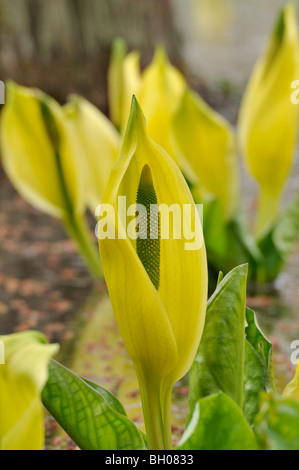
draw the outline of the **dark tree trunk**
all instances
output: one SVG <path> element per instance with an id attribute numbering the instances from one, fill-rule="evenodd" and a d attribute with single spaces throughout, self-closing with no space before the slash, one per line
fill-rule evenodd
<path id="1" fill-rule="evenodd" d="M 81 93 L 104 110 L 107 108 L 106 97 L 106 76 L 111 44 L 116 37 L 123 37 L 127 42 L 130 49 L 139 49 L 142 53 L 143 66 L 151 59 L 154 47 L 158 43 L 164 43 L 173 63 L 180 67 L 181 61 L 178 37 L 172 18 L 170 0 L 0 0 L 0 80 L 12 79 L 23 85 L 39 87 L 56 97 L 60 101 L 64 101 L 67 94 L 74 92 Z"/>

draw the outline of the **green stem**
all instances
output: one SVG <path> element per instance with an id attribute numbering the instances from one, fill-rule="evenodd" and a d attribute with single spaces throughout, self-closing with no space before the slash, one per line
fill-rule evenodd
<path id="1" fill-rule="evenodd" d="M 80 253 L 85 261 L 88 268 L 91 273 L 95 278 L 99 279 L 103 278 L 103 273 L 99 253 L 93 240 L 88 226 L 83 216 L 70 214 L 64 218 L 63 222 L 66 230 L 70 236 L 75 242 L 77 246 Z"/>
<path id="2" fill-rule="evenodd" d="M 153 379 L 145 379 L 144 376 L 137 371 L 140 389 L 143 412 L 144 419 L 149 448 L 149 450 L 165 450 L 164 439 L 163 421 L 162 416 L 160 393 L 161 385 Z"/>
<path id="3" fill-rule="evenodd" d="M 278 214 L 279 210 L 279 205 L 281 197 L 281 192 L 275 193 L 271 193 L 262 189 L 261 189 L 259 197 L 257 214 L 256 218 L 255 237 L 258 240 L 262 239 L 267 233 L 271 228 Z"/>
<path id="4" fill-rule="evenodd" d="M 163 401 L 163 412 L 164 434 L 164 443 L 165 449 L 170 450 L 172 450 L 172 441 L 171 420 L 171 408 L 172 388 L 174 387 L 170 386 L 166 391 Z"/>

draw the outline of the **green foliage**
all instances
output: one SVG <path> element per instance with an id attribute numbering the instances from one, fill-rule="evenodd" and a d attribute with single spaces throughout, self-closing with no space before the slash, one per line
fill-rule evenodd
<path id="1" fill-rule="evenodd" d="M 274 450 L 299 450 L 299 402 L 277 396 L 275 385 L 273 367 L 273 348 L 259 327 L 254 312 L 246 307 L 246 293 L 247 265 L 242 265 L 232 270 L 225 278 L 220 272 L 217 287 L 209 302 L 205 327 L 202 340 L 189 374 L 190 383 L 189 410 L 184 434 L 177 450 L 253 450 L 257 449 Z M 139 450 L 146 449 L 146 438 L 128 418 L 122 405 L 113 395 L 101 387 L 76 375 L 56 362 L 51 360 L 49 370 L 49 379 L 42 393 L 43 404 L 81 449 L 116 450 Z"/>
<path id="2" fill-rule="evenodd" d="M 242 265 L 229 273 L 219 284 L 215 292 L 209 301 L 204 331 L 202 339 L 194 362 L 190 371 L 190 387 L 188 421 L 190 420 L 198 399 L 222 391 L 232 398 L 242 408 L 243 381 L 245 350 L 245 335 L 244 331 L 245 321 L 246 291 L 247 265 Z"/>
<path id="3" fill-rule="evenodd" d="M 55 361 L 51 361 L 49 368 L 49 379 L 42 393 L 42 399 L 45 406 L 61 426 L 75 442 L 81 450 L 141 450 L 146 448 L 143 435 L 126 415 L 122 406 L 113 395 L 99 387 L 81 378 Z"/>
<path id="4" fill-rule="evenodd" d="M 264 260 L 258 267 L 257 279 L 261 282 L 269 282 L 274 280 L 284 267 L 296 245 L 299 237 L 299 194 L 289 206 L 279 217 L 276 221 L 270 232 L 259 242 L 259 248 L 263 254 Z"/>
<path id="5" fill-rule="evenodd" d="M 264 395 L 263 398 L 261 409 L 256 421 L 255 431 L 260 442 L 261 447 L 266 450 L 299 450 L 299 402 L 275 396 L 269 395 Z"/>
<path id="6" fill-rule="evenodd" d="M 273 363 L 273 352 L 271 343 L 265 337 L 257 325 L 256 316 L 252 310 L 246 309 L 246 317 L 247 325 L 245 329 L 246 334 L 245 351 L 244 384 L 244 389 L 243 410 L 246 417 L 250 424 L 253 424 L 256 415 L 259 409 L 259 397 L 261 390 L 270 393 L 275 391 Z"/>
<path id="7" fill-rule="evenodd" d="M 256 438 L 253 432 L 240 409 L 232 399 L 227 395 L 223 393 L 218 393 L 199 400 L 196 404 L 192 418 L 184 434 L 178 449 L 183 450 L 256 450 L 258 447 Z"/>
<path id="8" fill-rule="evenodd" d="M 241 209 L 236 215 L 233 220 L 226 222 L 221 213 L 221 209 L 217 200 L 213 199 L 204 204 L 204 232 L 208 255 L 210 270 L 217 272 L 221 270 L 227 273 L 235 266 L 246 263 L 249 265 L 248 280 L 261 283 L 269 283 L 274 281 L 285 266 L 290 256 L 294 250 L 298 241 L 299 235 L 299 195 L 298 194 L 287 209 L 280 214 L 274 223 L 260 241 L 255 240 L 249 231 Z"/>

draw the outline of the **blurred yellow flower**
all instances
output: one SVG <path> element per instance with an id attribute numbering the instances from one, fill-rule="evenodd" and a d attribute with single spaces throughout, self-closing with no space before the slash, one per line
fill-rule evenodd
<path id="1" fill-rule="evenodd" d="M 36 208 L 51 215 L 62 219 L 70 212 L 82 214 L 84 210 L 83 186 L 80 177 L 79 163 L 80 159 L 75 136 L 67 123 L 62 109 L 55 100 L 38 90 L 26 88 L 10 82 L 7 86 L 7 102 L 3 109 L 1 120 L 1 148 L 4 167 L 11 181 L 25 199 Z"/>
<path id="2" fill-rule="evenodd" d="M 78 96 L 72 96 L 65 107 L 65 111 L 67 116 L 74 127 L 74 130 L 79 141 L 78 144 L 82 144 L 82 167 L 84 167 L 85 187 L 85 192 L 86 202 L 93 214 L 94 214 L 97 206 L 101 203 L 104 192 L 110 176 L 110 173 L 120 150 L 121 140 L 119 135 L 113 125 L 103 113 L 85 99 Z"/>
<path id="3" fill-rule="evenodd" d="M 102 274 L 101 266 L 94 241 L 91 237 L 89 229 L 84 219 L 84 215 L 86 208 L 86 189 L 85 170 L 86 166 L 84 152 L 80 144 L 75 127 L 67 117 L 63 108 L 53 99 L 39 90 L 26 88 L 10 82 L 7 86 L 7 101 L 1 117 L 1 151 L 4 168 L 13 185 L 28 202 L 38 209 L 50 215 L 61 219 L 68 233 L 74 240 L 93 276 L 101 278 Z"/>
<path id="4" fill-rule="evenodd" d="M 291 101 L 291 84 L 299 75 L 299 48 L 295 4 L 290 3 L 283 9 L 264 53 L 258 62 L 247 87 L 241 107 L 239 121 L 239 131 L 241 148 L 249 170 L 260 186 L 260 198 L 256 229 L 256 235 L 259 239 L 269 230 L 278 212 L 282 192 L 293 162 L 296 142 L 298 123 L 298 109 Z"/>
<path id="5" fill-rule="evenodd" d="M 132 97 L 135 94 L 137 94 L 140 87 L 141 78 L 140 65 L 140 57 L 138 52 L 134 51 L 127 54 L 127 48 L 125 43 L 121 38 L 114 41 L 112 48 L 111 58 L 108 71 L 108 95 L 110 118 L 122 135 L 124 131 L 129 117 Z"/>
<path id="6" fill-rule="evenodd" d="M 40 395 L 48 376 L 48 361 L 58 352 L 58 345 L 48 345 L 46 339 L 42 334 L 32 331 L 28 331 L 1 337 L 5 350 L 5 364 L 0 366 L 0 450 L 41 450 L 44 446 L 44 415 Z"/>
<path id="7" fill-rule="evenodd" d="M 289 398 L 294 399 L 299 401 L 299 363 L 298 363 L 295 375 L 293 379 L 291 381 L 286 387 L 283 393 L 283 395 L 285 398 Z"/>
<path id="8" fill-rule="evenodd" d="M 186 83 L 182 74 L 174 67 L 170 63 L 163 47 L 157 47 L 152 63 L 143 71 L 140 89 L 137 94 L 138 100 L 144 113 L 147 123 L 147 130 L 149 135 L 154 141 L 160 145 L 175 159 L 170 142 L 170 131 L 171 121 L 174 113 L 186 88 Z"/>
<path id="9" fill-rule="evenodd" d="M 232 218 L 237 208 L 239 188 L 238 163 L 234 131 L 226 120 L 212 109 L 194 92 L 187 89 L 173 118 L 171 128 L 171 140 L 173 149 L 181 169 L 190 182 L 202 185 L 205 191 L 214 195 L 222 207 L 226 219 Z"/>

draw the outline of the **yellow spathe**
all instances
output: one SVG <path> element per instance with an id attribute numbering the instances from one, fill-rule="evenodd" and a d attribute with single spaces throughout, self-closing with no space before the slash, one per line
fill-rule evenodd
<path id="1" fill-rule="evenodd" d="M 260 197 L 256 231 L 257 238 L 261 238 L 270 227 L 277 214 L 283 189 L 293 163 L 296 142 L 298 123 L 298 107 L 291 102 L 291 83 L 299 77 L 299 48 L 295 4 L 290 2 L 282 11 L 266 48 L 258 62 L 249 81 L 241 106 L 239 121 L 239 132 L 241 149 L 249 171 L 258 183 L 260 188 Z"/>
<path id="2" fill-rule="evenodd" d="M 1 149 L 4 168 L 15 187 L 28 202 L 38 209 L 48 214 L 62 219 L 70 212 L 80 215 L 84 212 L 84 192 L 80 173 L 80 157 L 76 143 L 76 137 L 66 120 L 62 108 L 54 100 L 40 91 L 19 86 L 10 82 L 7 86 L 7 102 L 4 107 L 1 119 Z"/>
<path id="3" fill-rule="evenodd" d="M 200 184 L 206 192 L 211 193 L 216 197 L 222 207 L 224 215 L 228 219 L 233 217 L 237 208 L 239 188 L 238 163 L 234 131 L 228 122 L 205 103 L 199 95 L 188 89 L 184 94 L 179 106 L 172 120 L 171 133 L 171 141 L 180 166 L 183 172 L 193 184 Z"/>
<path id="4" fill-rule="evenodd" d="M 97 206 L 101 203 L 103 195 L 109 179 L 110 173 L 120 150 L 121 140 L 119 135 L 113 125 L 103 113 L 85 99 L 78 96 L 72 96 L 65 107 L 65 111 L 69 121 L 72 124 L 78 140 L 78 145 L 81 145 L 81 159 L 83 175 L 85 179 L 85 194 L 86 202 L 94 215 Z"/>
<path id="5" fill-rule="evenodd" d="M 191 251 L 185 249 L 185 239 L 166 239 L 158 238 L 158 242 L 131 240 L 126 235 L 125 226 L 116 217 L 115 221 L 107 219 L 109 223 L 115 223 L 115 233 L 120 233 L 122 237 L 100 239 L 99 244 L 104 273 L 116 319 L 127 350 L 134 363 L 140 383 L 146 426 L 152 446 L 169 446 L 168 415 L 170 411 L 170 397 L 173 384 L 186 374 L 192 364 L 201 337 L 204 324 L 207 299 L 207 261 L 201 228 L 191 193 L 178 167 L 165 151 L 148 137 L 144 116 L 137 101 L 133 99 L 132 110 L 122 149 L 114 167 L 102 202 L 113 207 L 117 215 L 119 196 L 126 196 L 128 205 L 149 201 L 170 206 L 177 203 L 181 208 L 188 204 L 193 210 L 193 221 L 201 241 L 199 249 Z M 166 437 L 160 434 L 163 427 L 167 427 Z"/>
<path id="6" fill-rule="evenodd" d="M 58 345 L 49 345 L 42 334 L 32 331 L 28 331 L 5 336 L 1 338 L 5 348 L 5 364 L 0 366 L 0 450 L 41 450 L 44 446 L 44 415 L 40 395 L 48 376 L 48 361 L 58 352 Z"/>

